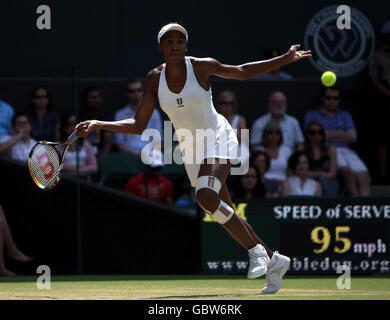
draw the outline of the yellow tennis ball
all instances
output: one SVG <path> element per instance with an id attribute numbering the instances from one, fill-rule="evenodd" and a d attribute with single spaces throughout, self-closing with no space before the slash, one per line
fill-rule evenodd
<path id="1" fill-rule="evenodd" d="M 321 79 L 322 84 L 328 87 L 329 87 L 333 86 L 336 82 L 337 78 L 335 73 L 331 71 L 327 71 L 322 74 Z"/>

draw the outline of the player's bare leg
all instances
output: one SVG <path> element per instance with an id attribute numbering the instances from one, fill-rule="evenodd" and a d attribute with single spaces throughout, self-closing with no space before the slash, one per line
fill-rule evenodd
<path id="1" fill-rule="evenodd" d="M 240 217 L 239 217 L 252 237 L 257 243 L 263 245 L 266 250 L 268 255 L 271 260 L 273 253 L 273 252 L 258 236 L 253 229 L 249 224 L 249 223 Z M 221 200 L 225 201 L 231 208 L 234 208 L 233 203 L 230 196 L 226 183 L 224 183 L 221 188 L 219 195 Z M 239 238 L 235 240 L 240 243 L 243 246 L 239 241 Z M 234 239 L 234 235 L 231 234 L 231 235 Z M 230 233 L 228 229 L 227 231 Z"/>
<path id="2" fill-rule="evenodd" d="M 209 161 L 205 161 L 201 164 L 198 176 L 196 191 L 196 197 L 198 204 L 220 224 L 242 245 L 248 250 L 250 258 L 250 265 L 248 269 L 248 278 L 256 278 L 265 274 L 267 270 L 267 266 L 269 259 L 267 252 L 263 246 L 257 243 L 248 230 L 240 217 L 236 214 L 232 208 L 219 197 L 219 192 L 221 187 L 225 182 L 230 170 L 231 165 L 229 161 L 217 159 L 212 159 Z"/>
<path id="3" fill-rule="evenodd" d="M 248 230 L 256 241 L 264 246 L 270 259 L 270 260 L 267 266 L 266 280 L 266 284 L 262 291 L 263 294 L 269 294 L 276 293 L 280 288 L 282 283 L 282 279 L 288 269 L 290 263 L 290 259 L 286 256 L 280 254 L 276 251 L 274 252 L 265 245 L 263 241 L 259 238 L 252 228 L 245 220 L 240 217 Z M 221 187 L 220 194 L 220 198 L 227 203 L 233 208 L 233 203 L 230 196 L 226 183 Z M 234 235 L 231 236 L 234 237 Z"/>

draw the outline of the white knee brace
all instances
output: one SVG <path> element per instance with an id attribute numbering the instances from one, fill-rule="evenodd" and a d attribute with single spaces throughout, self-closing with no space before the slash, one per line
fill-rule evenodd
<path id="1" fill-rule="evenodd" d="M 234 210 L 228 205 L 223 201 L 221 200 L 218 208 L 211 216 L 215 221 L 221 224 L 224 224 L 230 220 L 234 213 Z"/>
<path id="2" fill-rule="evenodd" d="M 214 176 L 202 176 L 197 178 L 197 183 L 195 192 L 197 192 L 199 189 L 206 188 L 210 189 L 214 191 L 215 191 L 218 195 L 221 188 L 221 183 L 219 179 Z"/>
<path id="3" fill-rule="evenodd" d="M 234 210 L 228 205 L 224 201 L 220 200 L 220 203 L 216 211 L 212 213 L 207 210 L 203 208 L 217 223 L 224 224 L 230 220 L 234 213 Z M 221 183 L 219 179 L 214 176 L 200 176 L 197 180 L 196 192 L 201 189 L 206 188 L 210 189 L 216 192 L 218 196 L 221 187 Z"/>

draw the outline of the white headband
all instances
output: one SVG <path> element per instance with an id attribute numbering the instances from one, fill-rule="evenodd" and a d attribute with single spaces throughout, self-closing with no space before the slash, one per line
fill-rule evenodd
<path id="1" fill-rule="evenodd" d="M 161 38 L 166 32 L 173 31 L 173 30 L 178 31 L 184 34 L 186 38 L 186 42 L 188 42 L 188 34 L 185 28 L 178 24 L 174 23 L 170 23 L 161 28 L 161 30 L 159 31 L 157 39 L 159 44 Z"/>

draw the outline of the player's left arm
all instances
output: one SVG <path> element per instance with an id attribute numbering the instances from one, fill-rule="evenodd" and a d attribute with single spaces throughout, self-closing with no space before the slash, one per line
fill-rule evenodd
<path id="1" fill-rule="evenodd" d="M 247 80 L 281 67 L 284 65 L 298 61 L 304 58 L 311 57 L 311 50 L 303 51 L 299 50 L 300 44 L 291 46 L 289 50 L 284 54 L 280 56 L 267 60 L 246 63 L 241 65 L 229 65 L 220 63 L 218 60 L 211 58 L 206 59 L 207 61 L 209 76 L 214 75 L 224 78 L 240 80 Z"/>

